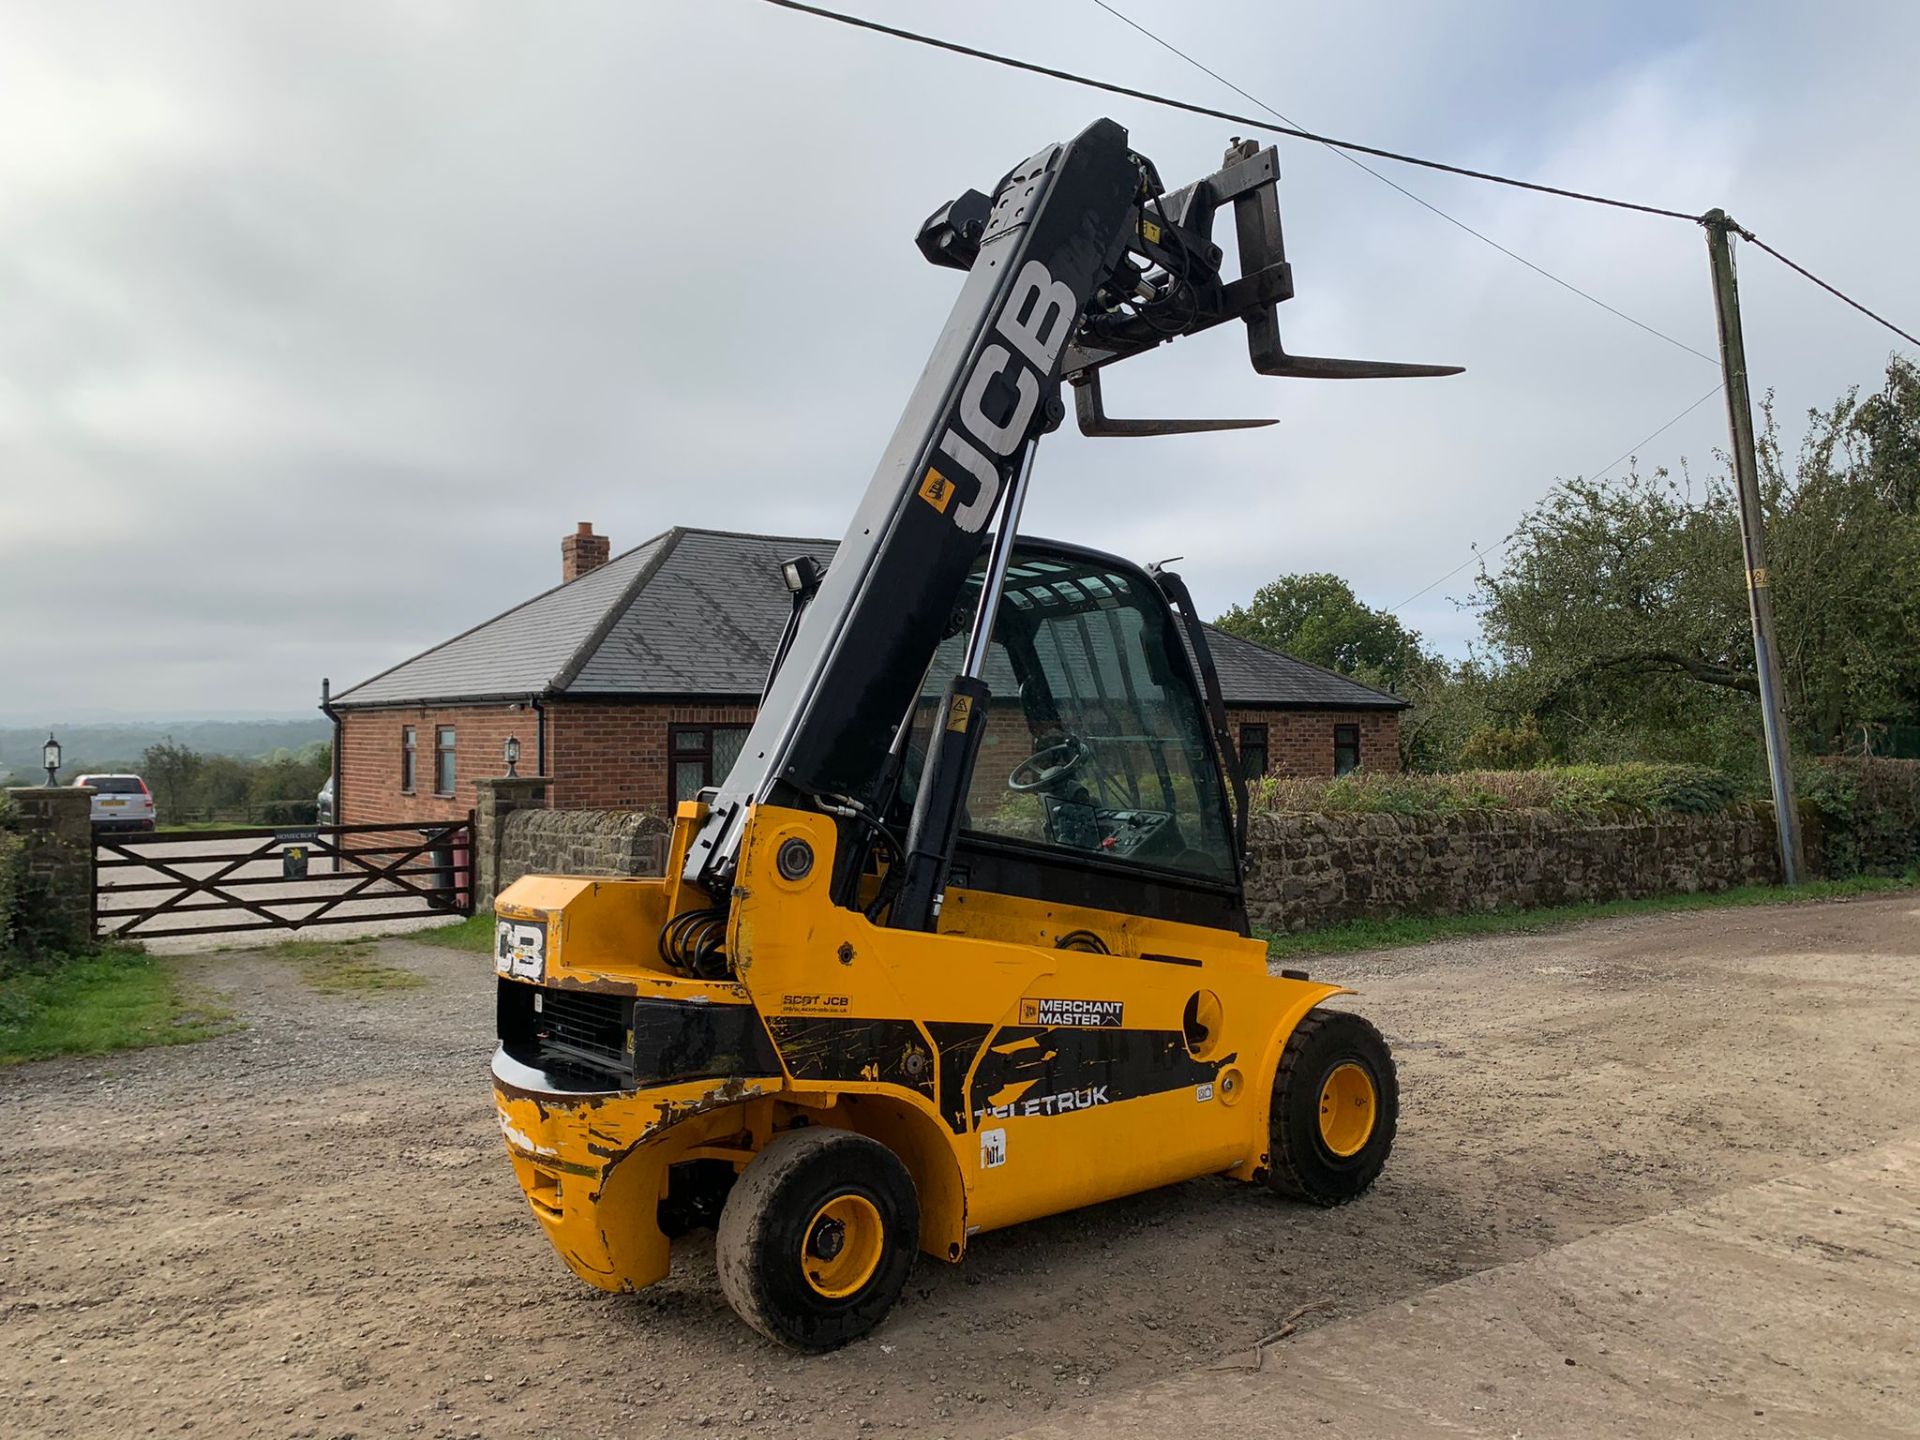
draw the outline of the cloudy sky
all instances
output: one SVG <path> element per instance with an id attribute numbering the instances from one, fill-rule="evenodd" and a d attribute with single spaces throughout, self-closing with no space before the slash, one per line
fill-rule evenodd
<path id="1" fill-rule="evenodd" d="M 920 261 L 910 237 L 928 210 L 1105 112 L 1124 123 L 1172 184 L 1213 168 L 1233 127 L 980 66 L 740 0 L 342 5 L 204 1 L 158 5 L 0 2 L 0 636 L 0 719 L 308 710 L 324 674 L 342 688 L 556 581 L 561 534 L 589 519 L 622 549 L 674 523 L 838 536 L 878 457 L 960 281 Z M 1335 570 L 1373 604 L 1393 607 L 1500 535 L 1557 477 L 1597 470 L 1716 384 L 1715 367 L 1534 275 L 1324 150 L 1284 142 L 1282 200 L 1300 295 L 1281 312 L 1291 349 L 1467 365 L 1458 379 L 1339 385 L 1254 377 L 1236 326 L 1129 364 L 1108 386 L 1114 413 L 1276 415 L 1279 427 L 1229 436 L 1099 442 L 1066 429 L 1043 446 L 1026 528 L 1151 560 L 1174 555 L 1209 612 L 1284 571 Z M 1914 248 L 1920 6 L 1771 3 L 1548 5 L 1512 0 L 1336 6 L 1221 0 L 1115 0 L 1116 5 L 1308 127 L 1474 165 L 1694 210 L 1720 203 L 1756 232 L 1912 328 L 1920 308 Z M 1703 240 L 1696 229 L 1389 166 L 1392 177 L 1505 245 L 1699 350 L 1715 349 Z M 1245 103 L 1085 0 L 952 6 L 849 0 L 851 7 L 979 45 L 1243 110 Z M 1741 271 L 1753 372 L 1791 416 L 1881 372 L 1892 338 L 1752 251 Z M 1469 569 L 1403 611 L 1432 643 L 1457 655 L 1473 635 Z M 1715 400 L 1641 451 L 1644 465 L 1707 458 L 1725 431 Z"/>

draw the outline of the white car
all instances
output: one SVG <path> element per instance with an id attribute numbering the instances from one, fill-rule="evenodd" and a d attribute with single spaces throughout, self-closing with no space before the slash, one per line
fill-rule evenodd
<path id="1" fill-rule="evenodd" d="M 141 776 L 127 774 L 81 775 L 73 782 L 75 786 L 91 787 L 95 792 L 91 801 L 91 817 L 96 829 L 124 829 L 150 831 L 155 828 L 155 807 L 150 791 Z"/>

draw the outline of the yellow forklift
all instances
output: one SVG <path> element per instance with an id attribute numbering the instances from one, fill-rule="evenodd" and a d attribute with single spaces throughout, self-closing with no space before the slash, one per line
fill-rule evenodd
<path id="1" fill-rule="evenodd" d="M 1178 575 L 1018 532 L 1037 440 L 1064 419 L 1063 382 L 1087 435 L 1158 435 L 1269 424 L 1259 420 L 1133 420 L 1104 413 L 1101 369 L 1182 336 L 1240 319 L 1257 372 L 1311 378 L 1442 375 L 1455 369 L 1288 355 L 1275 310 L 1293 291 L 1281 239 L 1275 151 L 1235 141 L 1219 172 L 1171 192 L 1117 124 L 1104 119 L 936 211 L 917 236 L 927 259 L 967 273 L 958 302 L 831 566 L 800 555 L 784 567 L 793 605 L 756 720 L 726 781 L 679 807 L 662 879 L 522 878 L 497 898 L 498 1034 L 493 1076 L 500 1126 L 530 1208 L 571 1270 L 602 1290 L 637 1290 L 666 1276 L 674 1236 L 714 1226 L 721 1287 L 742 1318 L 772 1340 L 800 1350 L 828 1350 L 875 1327 L 899 1296 L 918 1253 L 957 1263 L 973 1234 L 1203 1175 L 1224 1174 L 1318 1206 L 1353 1200 L 1382 1172 L 1399 1107 L 1393 1060 L 1371 1023 L 1322 1004 L 1342 989 L 1291 971 L 1272 976 L 1243 906 L 1246 797 L 1204 632 Z M 1232 209 L 1241 274 L 1225 280 L 1212 221 Z"/>

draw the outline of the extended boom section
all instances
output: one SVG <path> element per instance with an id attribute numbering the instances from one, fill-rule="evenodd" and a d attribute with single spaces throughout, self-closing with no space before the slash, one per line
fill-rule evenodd
<path id="1" fill-rule="evenodd" d="M 917 240 L 928 260 L 969 275 L 825 579 L 806 607 L 733 771 L 721 785 L 687 860 L 687 879 L 720 890 L 736 868 L 741 823 L 753 803 L 828 804 L 855 830 L 886 809 L 901 769 L 886 760 L 916 686 L 946 629 L 1023 450 L 1060 423 L 1062 378 L 1073 383 L 1080 428 L 1092 435 L 1144 435 L 1271 424 L 1266 420 L 1127 420 L 1106 416 L 1099 395 L 1100 370 L 1176 338 L 1238 319 L 1246 322 L 1251 361 L 1259 373 L 1317 379 L 1449 375 L 1459 368 L 1289 356 L 1281 346 L 1276 306 L 1294 294 L 1279 217 L 1277 152 L 1235 140 L 1219 173 L 1167 193 L 1152 162 L 1134 152 L 1121 125 L 1100 119 L 1068 143 L 1049 146 L 1007 174 L 991 197 L 971 190 L 929 217 Z M 1222 209 L 1233 212 L 1243 274 L 1226 281 L 1211 228 Z"/>

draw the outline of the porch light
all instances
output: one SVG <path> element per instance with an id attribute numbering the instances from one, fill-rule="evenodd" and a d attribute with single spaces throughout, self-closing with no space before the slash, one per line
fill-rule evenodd
<path id="1" fill-rule="evenodd" d="M 43 749 L 43 766 L 47 773 L 47 783 L 50 787 L 56 785 L 56 774 L 62 763 L 62 751 L 59 743 L 50 732 Z"/>
<path id="2" fill-rule="evenodd" d="M 517 766 L 520 756 L 520 742 L 518 738 L 509 736 L 504 743 L 504 756 L 506 767 L 506 774 L 508 778 L 517 778 Z"/>

